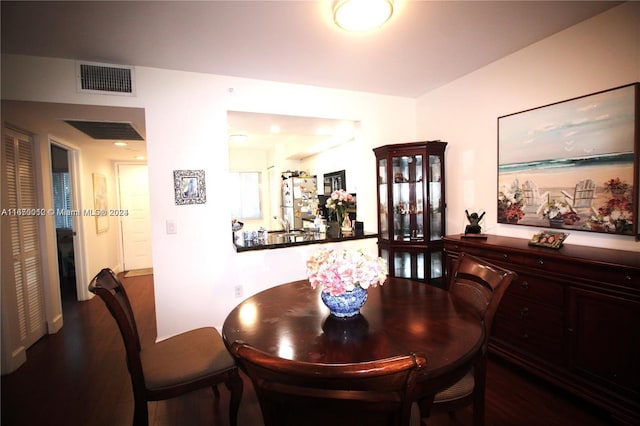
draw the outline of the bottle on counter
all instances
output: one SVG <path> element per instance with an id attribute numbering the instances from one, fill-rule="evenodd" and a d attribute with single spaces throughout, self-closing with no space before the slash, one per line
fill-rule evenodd
<path id="1" fill-rule="evenodd" d="M 267 232 L 265 228 L 264 227 L 260 227 L 257 234 L 259 244 L 266 244 L 267 238 Z"/>

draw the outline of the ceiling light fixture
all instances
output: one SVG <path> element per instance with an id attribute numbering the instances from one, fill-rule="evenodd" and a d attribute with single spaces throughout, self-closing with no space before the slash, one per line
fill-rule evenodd
<path id="1" fill-rule="evenodd" d="M 379 27 L 387 21 L 391 16 L 393 12 L 393 0 L 339 0 L 334 3 L 333 12 L 334 21 L 340 27 L 349 31 L 365 31 Z"/>
<path id="2" fill-rule="evenodd" d="M 229 136 L 229 142 L 236 143 L 242 143 L 246 142 L 249 138 L 249 136 L 245 134 L 232 134 L 230 135 Z"/>
<path id="3" fill-rule="evenodd" d="M 116 146 L 123 147 L 129 145 L 125 142 L 120 141 L 112 143 Z"/>

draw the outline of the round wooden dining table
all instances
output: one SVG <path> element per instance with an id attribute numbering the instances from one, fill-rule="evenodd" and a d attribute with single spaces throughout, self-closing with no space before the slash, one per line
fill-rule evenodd
<path id="1" fill-rule="evenodd" d="M 427 365 L 419 379 L 423 394 L 429 399 L 437 392 L 454 383 L 467 372 L 483 343 L 484 331 L 478 315 L 456 301 L 450 292 L 417 281 L 389 277 L 383 286 L 369 288 L 367 301 L 358 316 L 348 319 L 333 317 L 320 299 L 320 288 L 313 290 L 307 280 L 296 281 L 267 289 L 248 298 L 231 311 L 224 323 L 222 334 L 228 349 L 234 341 L 239 340 L 279 358 L 320 364 L 353 363 L 377 360 L 418 352 L 426 357 Z"/>

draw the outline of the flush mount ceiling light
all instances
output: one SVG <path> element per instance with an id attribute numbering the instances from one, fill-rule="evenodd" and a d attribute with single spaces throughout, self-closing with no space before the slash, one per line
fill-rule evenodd
<path id="1" fill-rule="evenodd" d="M 234 143 L 242 143 L 246 142 L 249 138 L 249 136 L 245 134 L 232 134 L 230 135 L 229 136 L 229 142 Z"/>
<path id="2" fill-rule="evenodd" d="M 386 22 L 391 16 L 393 12 L 393 0 L 339 0 L 334 3 L 333 12 L 334 21 L 340 27 L 349 31 L 366 31 L 380 26 Z"/>

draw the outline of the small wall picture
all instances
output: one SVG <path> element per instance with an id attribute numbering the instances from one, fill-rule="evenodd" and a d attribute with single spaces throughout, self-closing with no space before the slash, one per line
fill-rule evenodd
<path id="1" fill-rule="evenodd" d="M 106 177 L 103 174 L 93 173 L 93 182 L 94 204 L 94 213 L 96 220 L 96 233 L 100 234 L 107 231 L 109 228 L 109 218 L 106 213 L 108 208 L 108 198 Z"/>
<path id="2" fill-rule="evenodd" d="M 205 174 L 204 170 L 174 170 L 174 181 L 175 205 L 203 204 L 206 202 L 206 195 Z"/>

